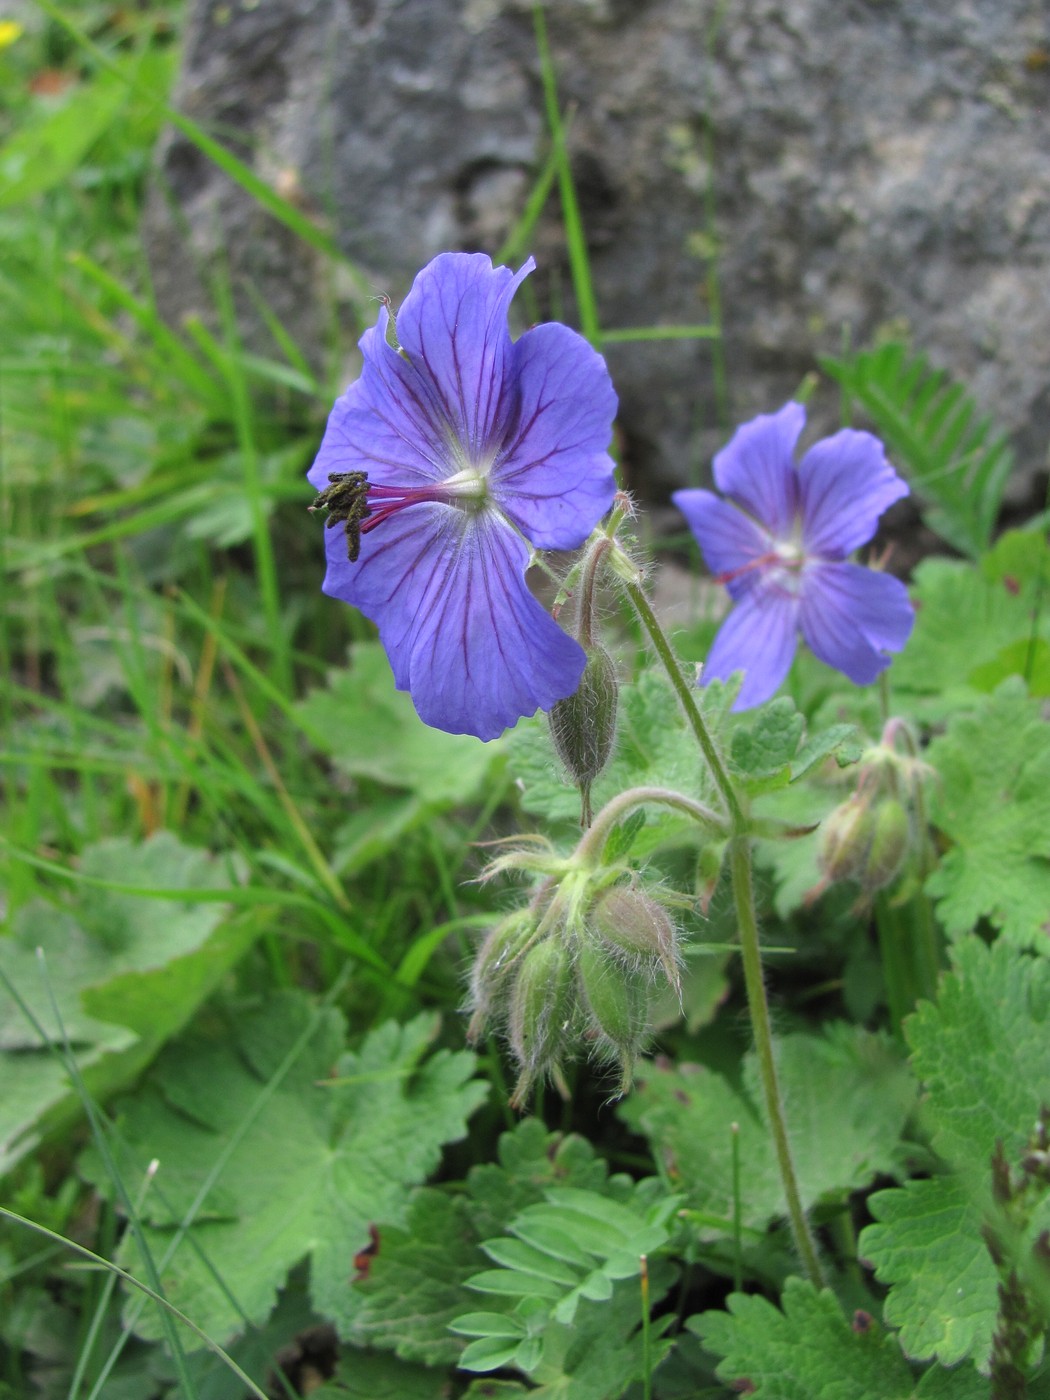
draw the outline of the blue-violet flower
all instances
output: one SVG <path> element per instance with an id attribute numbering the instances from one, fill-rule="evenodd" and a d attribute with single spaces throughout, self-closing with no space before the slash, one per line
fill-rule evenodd
<path id="1" fill-rule="evenodd" d="M 905 586 L 893 577 L 846 561 L 848 555 L 873 537 L 881 514 L 909 490 L 886 460 L 882 443 L 869 433 L 845 429 L 809 448 L 796 468 L 793 453 L 805 423 L 805 407 L 792 401 L 774 414 L 760 416 L 740 427 L 714 460 L 714 479 L 727 501 L 706 490 L 679 490 L 672 496 L 697 539 L 707 564 L 737 604 L 718 632 L 703 670 L 704 683 L 744 671 L 744 681 L 733 708 L 742 710 L 762 703 L 776 691 L 790 669 L 799 629 L 813 653 L 860 685 L 872 682 L 909 638 L 914 614 Z"/>
<path id="2" fill-rule="evenodd" d="M 532 551 L 579 547 L 610 506 L 614 495 L 613 462 L 607 453 L 617 401 L 604 361 L 579 335 L 561 324 L 540 324 L 512 342 L 506 321 L 513 294 L 535 265 L 531 257 L 516 275 L 480 253 L 438 255 L 415 279 L 394 323 L 385 305 L 359 342 L 364 361 L 361 375 L 336 402 L 309 478 L 329 512 L 323 591 L 354 605 L 377 624 L 399 689 L 408 690 L 422 719 L 433 727 L 490 740 L 516 721 L 575 692 L 586 655 L 533 597 L 523 579 Z"/>

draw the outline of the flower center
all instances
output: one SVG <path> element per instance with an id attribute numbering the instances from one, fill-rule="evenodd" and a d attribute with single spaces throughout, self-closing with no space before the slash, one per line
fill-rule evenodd
<path id="1" fill-rule="evenodd" d="M 422 503 L 444 503 L 475 511 L 481 508 L 487 497 L 487 484 L 484 474 L 472 468 L 465 468 L 442 482 L 415 487 L 391 486 L 370 482 L 366 473 L 358 471 L 330 474 L 328 487 L 317 495 L 311 510 L 323 508 L 329 512 L 326 523 L 329 528 L 345 521 L 348 557 L 351 562 L 357 561 L 360 549 L 360 538 L 406 507 Z"/>

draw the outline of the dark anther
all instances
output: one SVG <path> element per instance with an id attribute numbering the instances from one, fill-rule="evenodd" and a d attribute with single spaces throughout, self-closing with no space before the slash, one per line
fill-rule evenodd
<path id="1" fill-rule="evenodd" d="M 344 473 L 329 474 L 329 487 L 318 494 L 309 510 L 326 509 L 328 513 L 326 524 L 329 529 L 341 521 L 345 522 L 348 559 L 354 563 L 359 556 L 361 524 L 371 513 L 367 500 L 368 479 L 366 473 L 357 470 Z"/>

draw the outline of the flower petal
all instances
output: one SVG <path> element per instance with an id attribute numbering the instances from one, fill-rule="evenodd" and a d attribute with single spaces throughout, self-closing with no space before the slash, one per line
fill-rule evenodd
<path id="1" fill-rule="evenodd" d="M 615 491 L 614 464 L 607 452 L 618 402 L 604 360 L 579 334 L 562 325 L 551 323 L 534 327 L 515 342 L 508 368 L 519 387 L 518 418 L 489 477 L 494 500 L 537 548 L 570 549 L 580 545 L 612 504 Z"/>
<path id="2" fill-rule="evenodd" d="M 791 536 L 798 505 L 798 482 L 794 462 L 794 448 L 805 424 L 805 409 L 800 403 L 790 402 L 776 413 L 759 416 L 738 428 L 730 442 L 714 457 L 713 468 L 715 481 L 720 491 L 732 498 L 757 521 L 768 527 L 777 540 L 788 540 Z"/>
<path id="3" fill-rule="evenodd" d="M 811 565 L 804 574 L 799 620 L 802 633 L 811 650 L 824 662 L 841 671 L 857 684 L 869 684 L 888 666 L 891 658 L 884 653 L 901 651 L 909 636 L 915 615 L 904 584 L 891 576 L 847 563 Z"/>
<path id="4" fill-rule="evenodd" d="M 377 624 L 399 689 L 409 690 L 421 719 L 437 728 L 492 740 L 523 716 L 549 707 L 576 690 L 586 660 L 582 648 L 562 631 L 530 593 L 523 578 L 529 551 L 516 532 L 493 512 L 476 516 L 452 506 L 428 503 L 411 506 L 362 539 L 358 563 L 348 563 L 341 527 L 326 532 L 328 566 L 323 591 L 355 605 Z"/>
<path id="5" fill-rule="evenodd" d="M 873 537 L 881 514 L 897 500 L 908 494 L 908 487 L 886 460 L 882 443 L 870 433 L 844 429 L 810 448 L 799 465 L 803 527 L 803 545 L 808 554 L 839 561 Z"/>
<path id="6" fill-rule="evenodd" d="M 366 331 L 359 342 L 364 358 L 362 374 L 334 404 L 317 457 L 307 476 L 318 491 L 327 486 L 330 475 L 354 470 L 366 472 L 370 480 L 379 484 L 411 487 L 444 480 L 459 469 L 452 428 L 428 378 L 394 350 L 387 340 L 388 311 L 381 307 L 377 326 Z"/>
<path id="7" fill-rule="evenodd" d="M 530 257 L 516 275 L 504 267 L 495 268 L 485 254 L 448 253 L 436 257 L 417 275 L 397 317 L 397 337 L 412 366 L 427 379 L 468 460 L 458 465 L 483 466 L 490 446 L 503 429 L 514 408 L 513 380 L 505 372 L 513 348 L 507 324 L 509 305 L 518 286 L 536 265 Z"/>
<path id="8" fill-rule="evenodd" d="M 672 500 L 683 514 L 701 549 L 708 568 L 727 588 L 733 598 L 739 600 L 761 582 L 761 570 L 757 565 L 770 551 L 772 543 L 768 535 L 737 507 L 706 490 L 682 489 L 672 493 Z"/>
<path id="9" fill-rule="evenodd" d="M 795 652 L 798 600 L 778 589 L 764 588 L 754 590 L 731 611 L 719 631 L 703 668 L 702 681 L 727 680 L 734 672 L 744 671 L 744 683 L 733 705 L 734 711 L 758 706 L 773 695 L 788 673 Z"/>

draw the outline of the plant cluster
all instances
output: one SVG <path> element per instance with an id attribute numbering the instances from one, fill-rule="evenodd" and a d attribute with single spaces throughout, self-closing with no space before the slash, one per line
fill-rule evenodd
<path id="1" fill-rule="evenodd" d="M 617 483 L 614 392 L 594 296 L 541 14 L 536 21 L 553 137 L 550 164 L 502 256 L 442 253 L 360 334 L 358 368 L 341 394 L 264 306 L 270 353 L 241 344 L 238 290 L 216 279 L 214 322 L 164 323 L 142 278 L 136 230 L 148 150 L 165 116 L 269 211 L 338 264 L 330 239 L 211 135 L 156 102 L 172 71 L 165 11 L 63 10 L 44 0 L 38 29 L 0 21 L 0 233 L 12 272 L 0 279 L 3 498 L 11 523 L 0 539 L 4 832 L 0 840 L 0 1398 L 240 1400 L 245 1395 L 371 1400 L 682 1400 L 745 1393 L 766 1399 L 967 1400 L 1050 1396 L 1050 627 L 1047 517 L 997 530 L 1011 455 L 967 392 L 903 343 L 839 355 L 819 367 L 841 389 L 841 428 L 799 449 L 816 377 L 791 401 L 727 431 L 706 485 L 675 493 L 684 528 L 655 552 L 697 565 L 692 613 L 667 625 L 641 511 Z M 542 315 L 523 252 L 543 200 L 558 188 L 582 334 Z M 903 501 L 943 545 L 900 579 L 877 538 L 884 513 Z M 638 342 L 695 332 L 720 356 L 719 325 L 635 331 Z"/>

